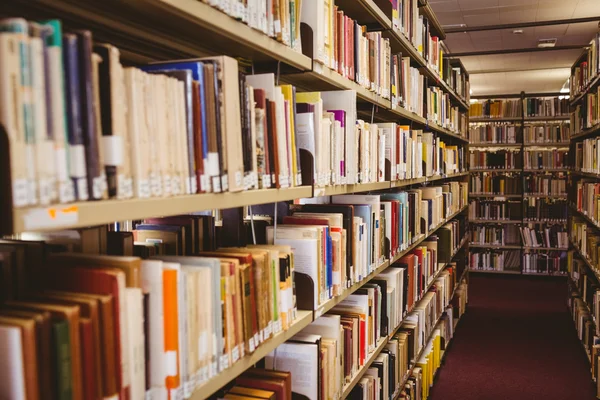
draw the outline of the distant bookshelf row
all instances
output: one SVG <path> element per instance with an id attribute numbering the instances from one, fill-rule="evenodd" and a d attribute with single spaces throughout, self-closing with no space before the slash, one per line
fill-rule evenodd
<path id="1" fill-rule="evenodd" d="M 567 97 L 545 97 L 541 98 L 531 97 L 525 97 L 522 99 L 493 99 L 471 103 L 469 113 L 472 122 L 489 121 L 534 121 L 557 120 L 568 120 L 569 114 L 569 101 Z"/>
<path id="2" fill-rule="evenodd" d="M 471 105 L 469 162 L 471 190 L 470 194 L 469 221 L 471 227 L 470 258 L 470 270 L 474 272 L 509 274 L 564 276 L 567 270 L 566 253 L 569 247 L 566 233 L 568 152 L 570 135 L 568 99 L 557 96 L 540 98 L 532 98 L 524 94 L 515 99 L 482 100 Z"/>

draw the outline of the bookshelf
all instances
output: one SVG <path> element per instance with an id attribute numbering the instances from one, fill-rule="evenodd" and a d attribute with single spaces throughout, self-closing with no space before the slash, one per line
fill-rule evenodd
<path id="1" fill-rule="evenodd" d="M 298 51 L 274 39 L 202 1 L 192 0 L 160 0 L 88 2 L 40 0 L 34 3 L 8 2 L 7 9 L 10 13 L 27 18 L 52 17 L 61 18 L 67 28 L 86 28 L 93 31 L 95 39 L 118 46 L 127 65 L 139 65 L 152 62 L 223 54 L 236 58 L 245 73 L 274 72 L 277 81 L 294 85 L 300 91 L 352 90 L 356 92 L 359 111 L 370 113 L 376 121 L 401 123 L 430 132 L 449 143 L 464 146 L 468 145 L 467 132 L 450 128 L 450 123 L 436 123 L 405 108 L 347 78 L 316 61 L 308 42 L 312 34 L 306 24 L 302 26 L 302 51 Z M 0 211 L 7 217 L 0 220 L 0 234 L 17 237 L 24 232 L 48 232 L 106 225 L 119 221 L 133 221 L 213 210 L 239 209 L 243 207 L 354 193 L 381 193 L 388 190 L 426 187 L 430 184 L 467 179 L 470 173 L 462 169 L 457 173 L 411 179 L 319 187 L 310 179 L 298 187 L 248 190 L 237 192 L 210 193 L 141 199 L 82 201 L 58 205 L 14 207 L 10 199 L 0 200 Z M 454 90 L 449 76 L 442 78 L 404 33 L 394 28 L 390 2 L 386 0 L 339 0 L 335 3 L 348 16 L 389 38 L 392 52 L 402 52 L 426 79 L 425 88 L 436 87 L 449 97 L 452 105 L 465 114 L 469 108 L 468 73 L 458 59 L 448 59 L 449 67 L 461 70 L 467 90 Z M 442 226 L 466 211 L 464 207 L 426 233 L 419 236 L 404 250 L 382 263 L 370 274 L 315 310 L 298 310 L 296 318 L 287 329 L 278 333 L 225 370 L 196 387 L 190 397 L 195 400 L 209 398 L 270 353 L 366 284 L 373 278 L 435 234 Z M 342 398 L 347 397 L 399 327 L 395 327 L 390 334 L 379 341 L 365 363 L 343 387 Z M 446 36 L 430 6 L 424 2 L 419 10 L 431 24 L 433 32 L 442 38 Z M 420 298 L 431 289 L 449 263 L 439 263 L 437 271 L 427 284 Z M 461 283 L 469 280 L 466 267 L 456 282 L 452 299 Z M 453 260 L 468 245 L 468 238 L 464 237 L 452 256 Z M 0 177 L 0 187 L 10 183 L 10 170 Z M 403 386 L 415 368 L 412 364 L 399 386 Z M 4 146 L 0 152 L 4 156 L 8 146 Z M 443 318 L 443 314 L 438 317 L 434 326 Z M 425 350 L 423 345 L 417 361 Z M 386 165 L 386 175 L 391 172 Z"/>
<path id="2" fill-rule="evenodd" d="M 542 98 L 533 97 L 523 93 L 498 100 L 479 97 L 482 102 L 473 107 L 470 119 L 472 129 L 469 149 L 477 151 L 476 156 L 505 150 L 513 152 L 518 168 L 483 168 L 470 166 L 471 177 L 479 184 L 492 184 L 496 182 L 510 186 L 510 194 L 477 192 L 474 187 L 470 205 L 484 211 L 487 206 L 494 209 L 511 210 L 518 215 L 509 220 L 502 218 L 483 219 L 470 217 L 471 228 L 493 243 L 470 243 L 471 249 L 481 249 L 473 261 L 481 262 L 479 258 L 497 251 L 504 256 L 511 254 L 511 264 L 514 270 L 507 270 L 499 264 L 496 270 L 471 268 L 471 272 L 556 276 L 564 276 L 566 270 L 562 266 L 560 271 L 551 271 L 547 262 L 545 271 L 532 271 L 527 262 L 534 260 L 542 263 L 537 268 L 543 268 L 545 254 L 564 254 L 568 247 L 546 246 L 541 243 L 528 245 L 522 233 L 532 230 L 544 232 L 548 229 L 556 229 L 561 224 L 566 232 L 566 219 L 553 219 L 528 214 L 543 206 L 554 207 L 554 204 L 564 204 L 566 214 L 567 193 L 558 191 L 561 185 L 565 191 L 568 168 L 564 155 L 564 166 L 557 168 L 545 164 L 535 167 L 528 166 L 528 162 L 540 160 L 546 153 L 569 149 L 568 134 L 565 130 L 570 119 L 567 113 L 569 108 L 568 101 L 559 93 L 550 93 Z M 508 244 L 497 244 L 497 234 Z M 523 205 L 518 213 L 514 206 L 518 201 Z M 541 184 L 545 184 L 543 192 L 530 190 L 539 190 Z M 514 257 L 518 252 L 520 261 Z"/>

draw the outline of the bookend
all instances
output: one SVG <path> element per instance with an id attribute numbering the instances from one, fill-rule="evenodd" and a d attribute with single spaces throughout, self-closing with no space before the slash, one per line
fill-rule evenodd
<path id="1" fill-rule="evenodd" d="M 305 149 L 299 149 L 300 156 L 301 172 L 302 186 L 309 185 L 313 186 L 313 196 L 314 194 L 314 155 Z"/>
<path id="2" fill-rule="evenodd" d="M 385 177 L 384 175 L 385 181 L 391 181 L 391 164 L 390 160 L 386 159 L 385 162 Z"/>
<path id="3" fill-rule="evenodd" d="M 313 42 L 313 30 L 309 25 L 305 23 L 301 23 L 300 26 L 302 53 L 306 56 L 313 60 L 314 65 L 314 60 L 313 53 L 314 55 Z"/>
<path id="4" fill-rule="evenodd" d="M 294 274 L 294 278 L 297 308 L 300 310 L 315 310 L 313 302 L 314 302 L 315 283 L 309 275 L 295 271 Z"/>
<path id="5" fill-rule="evenodd" d="M 0 219 L 0 235 L 9 235 L 13 234 L 13 206 L 12 202 L 13 196 L 12 191 L 11 172 L 10 145 L 8 135 L 3 125 L 0 123 L 0 191 L 2 192 L 2 196 L 0 196 L 0 212 L 2 216 Z"/>

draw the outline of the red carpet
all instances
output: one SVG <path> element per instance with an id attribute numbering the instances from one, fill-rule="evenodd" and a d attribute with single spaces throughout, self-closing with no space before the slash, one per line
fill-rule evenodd
<path id="1" fill-rule="evenodd" d="M 471 274 L 469 289 L 469 304 L 465 315 L 458 325 L 456 335 L 450 346 L 431 392 L 430 400 L 582 400 L 595 399 L 595 389 L 590 377 L 589 364 L 578 338 L 566 304 L 567 289 L 565 279 L 546 279 L 523 277 L 486 276 Z"/>

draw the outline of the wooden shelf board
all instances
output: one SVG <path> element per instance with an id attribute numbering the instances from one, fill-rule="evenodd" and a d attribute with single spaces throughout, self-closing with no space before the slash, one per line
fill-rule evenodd
<path id="1" fill-rule="evenodd" d="M 485 244 L 469 243 L 469 247 L 474 248 L 478 248 L 499 249 L 505 249 L 520 250 L 523 248 L 519 245 L 503 245 Z"/>
<path id="2" fill-rule="evenodd" d="M 480 148 L 518 148 L 522 147 L 522 144 L 512 143 L 502 144 L 504 143 L 469 143 L 469 147 Z"/>
<path id="3" fill-rule="evenodd" d="M 314 193 L 314 197 L 331 196 L 336 195 L 358 193 L 381 190 L 390 189 L 390 181 L 383 181 L 385 182 L 366 183 L 362 184 L 344 185 L 329 186 L 321 188 L 315 188 Z"/>
<path id="4" fill-rule="evenodd" d="M 390 110 L 393 114 L 401 117 L 401 118 L 409 120 L 424 126 L 427 124 L 427 120 L 423 117 L 419 115 L 400 106 L 393 106 Z"/>
<path id="5" fill-rule="evenodd" d="M 524 222 L 521 220 L 494 220 L 476 219 L 472 219 L 468 221 L 471 223 L 480 224 L 520 224 Z"/>
<path id="6" fill-rule="evenodd" d="M 523 169 L 523 172 L 530 173 L 537 173 L 556 172 L 569 172 L 569 170 L 566 166 L 561 168 L 553 168 L 533 169 Z"/>
<path id="7" fill-rule="evenodd" d="M 355 20 L 361 25 L 377 25 L 384 30 L 391 29 L 392 25 L 391 19 L 384 12 L 373 0 L 337 0 L 335 3 L 344 14 Z"/>
<path id="8" fill-rule="evenodd" d="M 580 139 L 585 138 L 591 137 L 600 132 L 600 124 L 598 124 L 590 128 L 588 128 L 578 133 L 574 134 L 570 137 L 571 141 Z"/>
<path id="9" fill-rule="evenodd" d="M 365 101 L 386 109 L 390 109 L 392 105 L 390 101 L 365 88 L 357 83 L 345 77 L 328 67 L 318 62 L 314 62 L 312 71 L 288 74 L 283 75 L 279 78 L 283 81 L 294 85 L 300 89 L 307 91 L 351 90 L 356 91 L 358 100 Z"/>
<path id="10" fill-rule="evenodd" d="M 527 147 L 569 147 L 570 143 L 571 142 L 547 142 L 545 143 L 525 143 L 524 146 Z"/>
<path id="11" fill-rule="evenodd" d="M 567 251 L 570 249 L 566 248 L 561 248 L 555 247 L 557 248 L 549 247 L 542 247 L 524 246 L 523 249 L 526 250 L 532 250 L 551 251 Z"/>
<path id="12" fill-rule="evenodd" d="M 391 188 L 405 187 L 420 184 L 456 178 L 466 176 L 470 173 L 467 172 L 459 172 L 459 173 L 443 176 L 438 176 L 418 178 L 404 180 L 394 181 L 391 182 Z"/>
<path id="13" fill-rule="evenodd" d="M 567 198 L 567 194 L 524 194 L 523 197 L 526 198 L 548 198 L 565 199 Z"/>
<path id="14" fill-rule="evenodd" d="M 584 177 L 596 179 L 600 179 L 600 174 L 593 173 L 580 171 L 578 170 L 570 170 L 570 171 L 572 174 L 577 175 Z"/>
<path id="15" fill-rule="evenodd" d="M 516 168 L 512 169 L 471 169 L 468 171 L 472 173 L 481 172 L 496 172 L 507 173 L 512 172 L 514 173 L 521 172 L 524 170 L 521 168 Z"/>
<path id="16" fill-rule="evenodd" d="M 527 276 L 543 276 L 548 277 L 565 278 L 569 275 L 565 274 L 550 273 L 538 272 L 527 272 L 523 271 L 522 274 L 522 275 Z"/>
<path id="17" fill-rule="evenodd" d="M 566 115 L 568 116 L 545 116 L 525 117 L 524 120 L 526 122 L 544 122 L 549 121 L 547 122 L 560 121 L 568 121 L 570 120 L 570 116 Z"/>
<path id="18" fill-rule="evenodd" d="M 522 117 L 502 117 L 498 118 L 482 117 L 470 117 L 469 120 L 470 123 L 478 123 L 499 122 L 522 122 Z"/>
<path id="19" fill-rule="evenodd" d="M 491 198 L 508 199 L 521 198 L 522 196 L 523 195 L 513 194 L 505 194 L 507 195 L 499 194 L 469 194 L 469 197 L 476 198 Z"/>
<path id="20" fill-rule="evenodd" d="M 598 74 L 595 78 L 591 80 L 583 91 L 575 96 L 570 102 L 571 106 L 575 106 L 581 99 L 583 99 L 590 89 L 594 87 L 599 81 L 600 83 L 600 74 Z"/>
<path id="21" fill-rule="evenodd" d="M 469 269 L 469 273 L 480 273 L 497 274 L 516 275 L 520 275 L 522 271 L 502 270 L 487 270 L 473 269 Z"/>
<path id="22" fill-rule="evenodd" d="M 311 311 L 298 310 L 296 319 L 287 330 L 280 332 L 259 346 L 253 353 L 246 356 L 218 375 L 197 388 L 190 398 L 194 400 L 199 400 L 207 398 L 216 392 L 228 383 L 244 372 L 270 353 L 281 344 L 288 340 L 310 324 L 313 320 L 313 316 Z"/>
<path id="23" fill-rule="evenodd" d="M 464 143 L 468 143 L 468 139 L 464 136 L 462 136 L 443 127 L 433 122 L 429 121 L 426 127 L 427 128 L 438 133 L 442 134 L 460 141 Z"/>
<path id="24" fill-rule="evenodd" d="M 74 228 L 106 224 L 112 222 L 185 214 L 204 210 L 223 209 L 293 200 L 312 196 L 312 186 L 302 186 L 288 189 L 271 189 L 251 190 L 234 193 L 230 192 L 143 199 L 113 200 L 79 202 L 65 205 L 44 207 L 18 208 L 13 210 L 14 232 L 40 231 Z"/>

